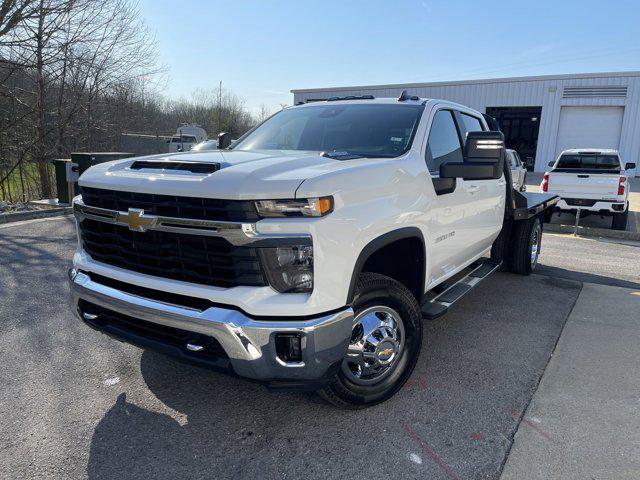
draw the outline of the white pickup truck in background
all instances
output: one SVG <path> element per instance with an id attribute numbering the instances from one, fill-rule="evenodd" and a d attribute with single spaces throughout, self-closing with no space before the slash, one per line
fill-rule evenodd
<path id="1" fill-rule="evenodd" d="M 563 151 L 556 160 L 549 163 L 550 170 L 544 174 L 540 187 L 541 192 L 557 194 L 561 198 L 556 206 L 556 210 L 576 214 L 580 211 L 580 217 L 596 214 L 602 216 L 613 216 L 612 228 L 616 230 L 626 230 L 629 204 L 628 198 L 629 190 L 629 184 L 625 171 L 635 169 L 635 163 L 626 163 L 624 166 L 617 150 L 603 149 L 572 149 Z"/>

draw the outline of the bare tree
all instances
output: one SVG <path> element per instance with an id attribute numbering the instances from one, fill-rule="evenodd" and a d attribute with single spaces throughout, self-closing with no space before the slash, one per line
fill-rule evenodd
<path id="1" fill-rule="evenodd" d="M 258 115 L 258 122 L 262 123 L 264 121 L 269 117 L 271 116 L 271 112 L 269 108 L 264 103 L 260 105 L 260 109 Z"/>
<path id="2" fill-rule="evenodd" d="M 49 160 L 68 156 L 70 152 L 81 150 L 115 150 L 119 147 L 121 133 L 127 131 L 172 133 L 180 123 L 198 123 L 213 135 L 223 129 L 239 136 L 269 113 L 264 105 L 257 120 L 245 107 L 243 100 L 226 89 L 196 90 L 189 99 L 167 100 L 158 93 L 166 71 L 158 62 L 157 43 L 140 17 L 135 0 L 0 0 L 0 195 L 15 199 L 17 190 L 27 196 L 49 197 L 53 192 Z"/>
<path id="3" fill-rule="evenodd" d="M 9 34 L 26 21 L 34 18 L 37 16 L 39 0 L 3 0 L 0 4 L 0 43 L 7 34 Z"/>

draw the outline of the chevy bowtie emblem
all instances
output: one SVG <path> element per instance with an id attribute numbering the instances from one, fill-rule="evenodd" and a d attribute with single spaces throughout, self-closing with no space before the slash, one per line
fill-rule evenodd
<path id="1" fill-rule="evenodd" d="M 392 354 L 394 350 L 391 348 L 387 348 L 383 350 L 382 349 L 379 353 L 379 356 L 383 357 L 387 357 L 391 355 Z"/>
<path id="2" fill-rule="evenodd" d="M 130 230 L 140 232 L 145 232 L 146 230 L 155 226 L 157 222 L 157 217 L 153 216 L 144 216 L 144 209 L 136 209 L 130 208 L 127 213 L 118 212 L 117 222 L 127 224 Z"/>

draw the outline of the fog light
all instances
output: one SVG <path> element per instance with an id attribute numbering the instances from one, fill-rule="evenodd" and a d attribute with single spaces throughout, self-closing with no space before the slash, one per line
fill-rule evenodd
<path id="1" fill-rule="evenodd" d="M 275 338 L 276 353 L 279 359 L 286 363 L 298 363 L 302 361 L 302 336 L 297 334 L 277 334 Z"/>

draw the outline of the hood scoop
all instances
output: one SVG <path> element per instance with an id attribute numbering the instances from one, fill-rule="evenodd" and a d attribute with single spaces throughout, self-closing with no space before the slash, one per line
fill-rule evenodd
<path id="1" fill-rule="evenodd" d="M 173 171 L 187 171 L 196 174 L 208 175 L 220 170 L 220 163 L 204 162 L 186 162 L 166 160 L 135 160 L 128 169 L 133 170 L 138 170 L 147 169 Z"/>

